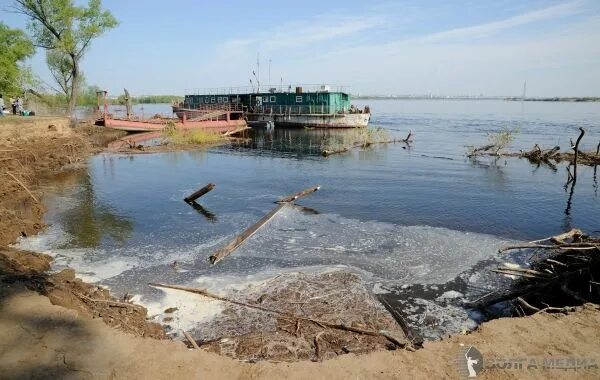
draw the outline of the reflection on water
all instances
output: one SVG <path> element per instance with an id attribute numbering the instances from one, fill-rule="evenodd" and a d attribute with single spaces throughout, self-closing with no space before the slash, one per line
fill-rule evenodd
<path id="1" fill-rule="evenodd" d="M 56 248 L 62 249 L 71 248 L 95 248 L 104 244 L 111 245 L 117 244 L 122 246 L 133 233 L 134 223 L 132 219 L 119 214 L 117 210 L 110 206 L 110 202 L 98 197 L 90 176 L 84 169 L 74 171 L 65 171 L 53 179 L 52 189 L 49 196 L 47 196 L 50 210 L 48 216 L 54 225 L 59 226 L 64 238 L 56 239 Z M 106 175 L 114 171 L 114 165 L 108 165 L 104 174 Z"/>
<path id="2" fill-rule="evenodd" d="M 81 175 L 79 185 L 80 191 L 75 201 L 76 203 L 62 214 L 59 221 L 66 233 L 70 235 L 70 240 L 64 244 L 61 248 L 77 247 L 84 248 L 94 248 L 100 246 L 103 240 L 107 239 L 119 244 L 123 244 L 131 235 L 133 230 L 133 221 L 117 214 L 115 210 L 100 200 L 95 196 L 93 184 L 90 181 L 90 175 Z"/>

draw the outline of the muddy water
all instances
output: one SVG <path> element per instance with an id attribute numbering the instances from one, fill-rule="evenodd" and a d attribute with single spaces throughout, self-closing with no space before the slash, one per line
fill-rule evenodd
<path id="1" fill-rule="evenodd" d="M 246 288 L 282 273 L 339 269 L 359 273 L 370 291 L 388 300 L 392 306 L 411 314 L 414 326 L 424 326 L 422 333 L 429 338 L 471 327 L 481 318 L 460 308 L 461 299 L 482 293 L 498 280 L 484 269 L 501 259 L 494 252 L 509 240 L 541 238 L 575 226 L 591 232 L 600 230 L 600 206 L 595 169 L 580 167 L 578 183 L 568 208 L 565 167 L 537 167 L 519 159 L 466 159 L 464 145 L 485 143 L 488 133 L 505 127 L 519 130 L 512 149 L 528 149 L 536 142 L 546 147 L 561 145 L 564 149 L 577 134 L 579 125 L 588 130 L 582 148 L 591 150 L 600 138 L 600 103 L 527 103 L 484 101 L 370 101 L 374 114 L 371 124 L 387 129 L 391 135 L 402 137 L 412 129 L 415 143 L 384 145 L 325 158 L 319 155 L 322 144 L 339 138 L 343 131 L 298 130 L 253 131 L 251 142 L 202 151 L 130 156 L 103 154 L 90 159 L 88 172 L 78 176 L 75 184 L 48 197 L 47 221 L 52 225 L 45 233 L 20 242 L 26 248 L 51 251 L 56 258 L 55 269 L 72 266 L 82 278 L 109 286 L 116 295 L 133 294 L 155 314 L 173 305 L 183 310 L 174 316 L 173 327 L 191 329 L 219 314 L 222 306 L 214 303 L 190 303 L 189 296 L 150 288 L 147 282 L 166 282 L 207 288 L 218 292 Z M 265 228 L 219 265 L 211 267 L 206 257 L 271 209 L 275 199 L 319 183 L 323 189 L 298 203 L 305 207 L 286 208 Z M 200 200 L 204 210 L 194 210 L 181 199 L 209 181 L 218 187 Z"/>

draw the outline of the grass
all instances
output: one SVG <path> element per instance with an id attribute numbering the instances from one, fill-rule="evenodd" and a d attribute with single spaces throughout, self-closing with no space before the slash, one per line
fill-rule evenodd
<path id="1" fill-rule="evenodd" d="M 181 145 L 187 145 L 191 144 L 196 145 L 203 145 L 219 143 L 229 140 L 220 134 L 199 129 L 185 130 L 176 129 L 171 125 L 163 129 L 163 135 L 170 143 Z"/>

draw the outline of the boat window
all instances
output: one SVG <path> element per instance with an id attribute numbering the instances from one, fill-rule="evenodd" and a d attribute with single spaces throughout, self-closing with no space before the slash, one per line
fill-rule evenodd
<path id="1" fill-rule="evenodd" d="M 302 96 L 296 96 L 296 101 L 297 103 L 301 103 L 302 101 Z"/>
<path id="2" fill-rule="evenodd" d="M 215 97 L 211 97 L 211 103 L 215 103 Z"/>
<path id="3" fill-rule="evenodd" d="M 271 96 L 270 98 L 270 102 L 274 103 L 276 102 L 276 98 L 275 96 Z"/>
<path id="4" fill-rule="evenodd" d="M 268 96 L 264 96 L 263 98 L 263 102 L 267 103 L 269 102 L 269 98 Z"/>
<path id="5" fill-rule="evenodd" d="M 228 97 L 223 97 L 223 103 L 228 103 Z"/>
<path id="6" fill-rule="evenodd" d="M 207 97 L 204 98 L 204 103 L 209 103 L 209 98 Z"/>

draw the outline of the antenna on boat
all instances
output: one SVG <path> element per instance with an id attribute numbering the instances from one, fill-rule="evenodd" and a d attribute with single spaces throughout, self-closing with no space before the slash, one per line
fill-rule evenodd
<path id="1" fill-rule="evenodd" d="M 258 84 L 258 91 L 256 92 L 260 92 L 260 52 L 257 52 L 257 69 L 258 75 L 255 74 Z"/>
<path id="2" fill-rule="evenodd" d="M 270 88 L 271 84 L 271 62 L 272 62 L 271 58 L 269 58 L 268 75 L 268 85 Z"/>

